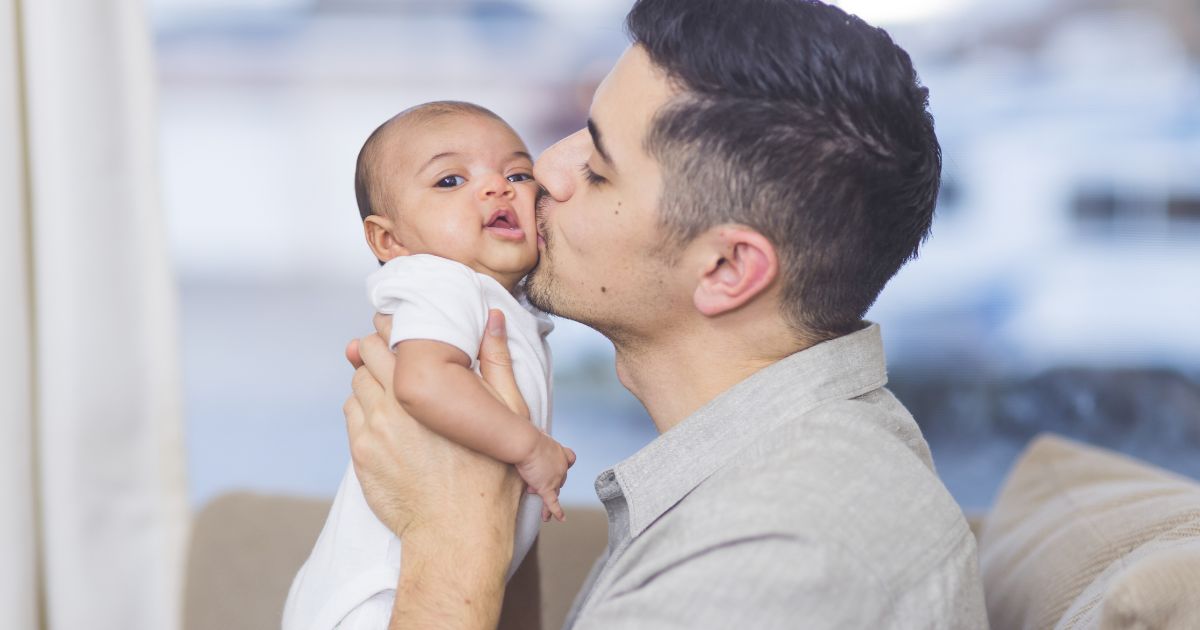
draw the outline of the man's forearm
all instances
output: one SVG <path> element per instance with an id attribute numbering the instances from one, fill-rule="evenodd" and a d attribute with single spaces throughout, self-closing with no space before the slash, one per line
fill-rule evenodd
<path id="1" fill-rule="evenodd" d="M 490 535 L 480 537 L 471 542 L 453 534 L 434 541 L 405 540 L 401 561 L 401 573 L 390 625 L 391 630 L 419 628 L 460 628 L 466 630 L 495 629 L 498 623 L 505 587 L 504 579 L 512 553 L 512 538 L 502 541 Z"/>

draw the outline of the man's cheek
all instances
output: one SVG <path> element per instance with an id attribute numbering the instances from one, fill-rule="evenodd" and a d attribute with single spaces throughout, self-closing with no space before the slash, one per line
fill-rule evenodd
<path id="1" fill-rule="evenodd" d="M 587 245 L 586 232 L 588 227 L 587 222 L 580 220 L 580 213 L 572 213 L 568 215 L 560 214 L 556 216 L 548 227 L 548 231 L 552 233 L 555 241 L 554 245 L 557 250 L 566 248 L 580 254 Z"/>

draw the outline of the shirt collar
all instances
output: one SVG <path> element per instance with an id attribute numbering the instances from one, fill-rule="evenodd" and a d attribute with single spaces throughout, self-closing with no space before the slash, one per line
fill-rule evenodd
<path id="1" fill-rule="evenodd" d="M 884 386 L 886 382 L 886 367 L 879 325 L 868 322 L 863 329 L 800 351 L 762 369 L 727 390 L 634 454 L 601 475 L 597 482 L 598 490 L 605 477 L 615 476 L 628 505 L 630 537 L 635 537 L 707 478 L 727 463 L 743 447 L 772 429 L 828 401 L 853 398 Z"/>

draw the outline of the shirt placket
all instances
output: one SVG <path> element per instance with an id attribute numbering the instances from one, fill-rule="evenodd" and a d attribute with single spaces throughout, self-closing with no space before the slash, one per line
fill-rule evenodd
<path id="1" fill-rule="evenodd" d="M 627 499 L 612 470 L 607 470 L 598 477 L 595 484 L 596 493 L 604 506 L 608 517 L 608 543 L 606 548 L 604 564 L 592 581 L 588 592 L 576 610 L 571 611 L 568 617 L 572 622 L 563 630 L 569 630 L 590 605 L 612 582 L 612 569 L 615 562 L 628 547 L 631 541 Z"/>

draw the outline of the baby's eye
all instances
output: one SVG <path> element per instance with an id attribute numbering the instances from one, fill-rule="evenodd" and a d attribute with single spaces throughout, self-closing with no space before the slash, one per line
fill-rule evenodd
<path id="1" fill-rule="evenodd" d="M 444 188 L 452 188 L 460 186 L 465 183 L 465 178 L 457 175 L 452 175 L 443 178 L 436 183 L 435 182 L 435 187 Z"/>
<path id="2" fill-rule="evenodd" d="M 507 177 L 508 181 L 515 183 L 529 181 L 533 181 L 532 175 L 527 173 L 515 173 Z"/>

